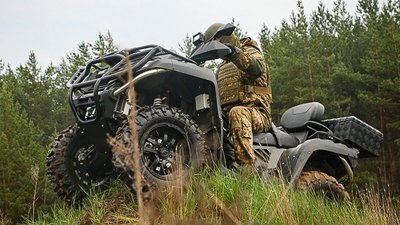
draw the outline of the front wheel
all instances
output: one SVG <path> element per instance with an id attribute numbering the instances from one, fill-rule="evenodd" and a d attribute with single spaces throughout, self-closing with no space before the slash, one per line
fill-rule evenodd
<path id="1" fill-rule="evenodd" d="M 69 202 L 79 201 L 84 197 L 90 187 L 94 186 L 100 189 L 104 189 L 107 185 L 107 181 L 111 178 L 115 177 L 115 170 L 112 161 L 112 155 L 111 148 L 106 142 L 105 138 L 90 136 L 86 134 L 84 130 L 75 124 L 62 131 L 53 143 L 47 157 L 47 174 L 51 184 L 53 185 L 55 191 L 60 197 L 65 199 Z"/>
<path id="2" fill-rule="evenodd" d="M 139 111 L 135 120 L 137 127 L 137 137 L 140 154 L 140 166 L 145 179 L 154 187 L 158 185 L 162 185 L 167 184 L 185 176 L 190 169 L 199 167 L 202 163 L 205 150 L 203 135 L 201 131 L 193 120 L 176 108 L 168 107 L 148 107 Z M 117 142 L 127 149 L 131 158 L 133 154 L 132 133 L 129 124 L 125 124 L 117 134 Z M 122 168 L 131 178 L 129 182 L 133 182 L 132 176 L 133 170 L 132 166 L 126 162 L 126 157 L 114 153 L 115 157 L 114 164 L 117 168 Z M 118 150 L 114 149 L 114 152 Z"/>
<path id="3" fill-rule="evenodd" d="M 338 182 L 337 179 L 322 172 L 318 171 L 310 171 L 308 172 L 302 172 L 302 173 L 297 183 L 298 187 L 302 189 L 307 189 L 312 191 L 320 195 L 325 196 L 333 200 L 340 201 L 347 201 L 351 199 L 348 193 L 345 189 L 343 185 Z"/>

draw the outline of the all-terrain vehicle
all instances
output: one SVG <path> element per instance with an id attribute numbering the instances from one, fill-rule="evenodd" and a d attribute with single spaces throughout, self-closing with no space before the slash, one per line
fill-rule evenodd
<path id="1" fill-rule="evenodd" d="M 107 142 L 107 136 L 115 137 L 128 148 L 132 148 L 131 130 L 127 120 L 132 104 L 136 105 L 137 140 L 141 155 L 140 161 L 142 172 L 146 178 L 156 184 L 172 182 L 181 174 L 176 172 L 178 168 L 188 169 L 198 165 L 205 158 L 211 159 L 218 165 L 228 169 L 235 161 L 235 155 L 227 121 L 221 108 L 217 82 L 213 71 L 198 65 L 205 61 L 220 58 L 230 53 L 230 48 L 216 41 L 204 42 L 200 32 L 194 42 L 197 48 L 189 59 L 156 45 L 150 45 L 114 52 L 89 62 L 72 76 L 67 85 L 69 102 L 77 123 L 67 128 L 55 139 L 47 158 L 47 174 L 58 195 L 68 200 L 81 199 L 87 189 L 93 186 L 104 187 L 108 181 L 117 177 L 120 169 L 131 172 L 132 168 L 124 168 L 122 159 L 113 157 L 112 147 Z M 257 156 L 256 169 L 263 178 L 280 175 L 291 185 L 297 185 L 325 193 L 339 199 L 348 199 L 348 194 L 343 186 L 354 177 L 353 170 L 356 166 L 358 157 L 379 156 L 382 133 L 355 117 L 338 118 L 323 120 L 324 106 L 316 101 L 292 107 L 283 114 L 280 123 L 280 127 L 273 126 L 267 133 L 254 134 L 254 150 Z M 127 91 L 133 83 L 136 94 L 136 102 L 130 102 Z M 230 34 L 234 28 L 229 24 L 219 30 L 219 34 Z M 127 61 L 132 64 L 133 80 L 128 79 Z"/>

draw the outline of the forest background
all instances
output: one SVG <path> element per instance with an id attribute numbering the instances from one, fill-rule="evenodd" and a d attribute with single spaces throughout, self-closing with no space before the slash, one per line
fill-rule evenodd
<path id="1" fill-rule="evenodd" d="M 397 197 L 400 193 L 400 107 L 400 2 L 390 0 L 379 7 L 377 0 L 359 0 L 356 13 L 350 14 L 346 9 L 344 0 L 337 0 L 333 9 L 329 10 L 321 3 L 308 19 L 305 14 L 302 2 L 298 0 L 298 9 L 276 29 L 272 30 L 266 26 L 260 28 L 258 39 L 270 68 L 272 78 L 273 100 L 273 120 L 277 125 L 284 110 L 297 104 L 313 101 L 318 101 L 325 105 L 325 117 L 329 118 L 353 115 L 379 129 L 384 135 L 381 157 L 360 160 L 360 165 L 355 172 L 357 179 L 351 186 L 363 187 L 370 183 L 377 184 L 391 192 Z M 89 60 L 118 49 L 110 33 L 100 35 L 94 43 L 81 42 L 75 52 L 68 53 L 59 65 L 49 65 L 45 68 L 40 67 L 33 51 L 25 63 L 13 68 L 0 59 L 0 221 L 7 219 L 15 221 L 31 217 L 35 210 L 49 210 L 56 197 L 49 186 L 45 173 L 45 158 L 50 145 L 57 133 L 75 122 L 67 101 L 67 91 L 65 84 L 75 71 Z M 180 46 L 179 53 L 188 56 L 193 48 L 189 34 Z M 237 34 L 242 37 L 246 36 L 246 29 L 241 29 L 239 22 L 232 20 L 238 27 Z"/>

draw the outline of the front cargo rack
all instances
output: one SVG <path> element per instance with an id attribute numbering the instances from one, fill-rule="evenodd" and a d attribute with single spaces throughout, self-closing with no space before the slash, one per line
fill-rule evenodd
<path id="1" fill-rule="evenodd" d="M 115 103 L 116 97 L 113 93 L 114 90 L 127 82 L 127 78 L 128 70 L 126 66 L 128 59 L 132 64 L 131 70 L 135 76 L 147 70 L 143 67 L 150 61 L 157 57 L 164 56 L 170 56 L 177 60 L 196 64 L 196 62 L 188 58 L 179 55 L 173 52 L 156 45 L 148 45 L 143 46 L 114 52 L 90 61 L 83 67 L 79 68 L 75 74 L 70 79 L 67 84 L 68 89 L 68 100 L 77 121 L 82 124 L 92 123 L 98 121 L 102 116 L 104 112 L 104 103 L 110 100 Z"/>

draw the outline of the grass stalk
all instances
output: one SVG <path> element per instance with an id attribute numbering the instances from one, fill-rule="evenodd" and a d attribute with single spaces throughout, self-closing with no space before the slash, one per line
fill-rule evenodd
<path id="1" fill-rule="evenodd" d="M 131 168 L 134 168 L 134 183 L 136 192 L 138 208 L 139 222 L 141 224 L 147 224 L 144 212 L 142 193 L 142 177 L 140 165 L 140 155 L 138 143 L 137 130 L 137 126 L 135 120 L 137 114 L 136 107 L 136 94 L 133 79 L 134 75 L 133 74 L 131 61 L 129 59 L 127 52 L 126 53 L 126 65 L 128 73 L 128 84 L 129 82 L 128 93 L 129 101 L 132 107 L 128 119 L 131 132 L 131 142 L 133 145 L 133 164 Z"/>
<path id="2" fill-rule="evenodd" d="M 31 214 L 32 212 L 32 221 L 35 221 L 36 204 L 37 200 L 38 189 L 39 177 L 39 167 L 38 165 L 34 165 L 31 169 L 32 179 L 33 187 L 34 187 L 32 199 Z"/>

